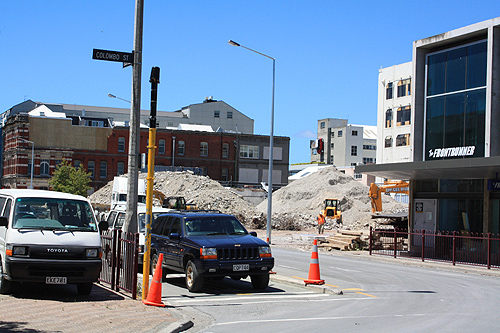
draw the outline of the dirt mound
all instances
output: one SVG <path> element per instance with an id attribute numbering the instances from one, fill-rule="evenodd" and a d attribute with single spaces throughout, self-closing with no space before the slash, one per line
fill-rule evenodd
<path id="1" fill-rule="evenodd" d="M 343 218 L 343 227 L 355 229 L 367 227 L 371 221 L 371 203 L 368 195 L 369 187 L 340 172 L 334 167 L 328 167 L 320 170 L 308 176 L 293 182 L 273 193 L 273 225 L 279 229 L 291 229 L 293 224 L 298 228 L 315 226 L 317 216 L 322 208 L 324 199 L 329 198 L 339 199 Z M 384 211 L 397 211 L 405 209 L 407 205 L 397 202 L 385 194 L 382 198 Z M 263 213 L 267 212 L 267 199 L 256 207 Z"/>
<path id="2" fill-rule="evenodd" d="M 260 228 L 264 226 L 266 222 L 265 215 L 258 210 L 239 196 L 222 186 L 216 181 L 204 176 L 195 175 L 190 172 L 174 172 L 167 171 L 163 172 L 155 172 L 153 190 L 159 190 L 167 196 L 183 196 L 188 203 L 195 204 L 199 209 L 210 210 L 218 210 L 224 213 L 231 214 L 235 216 L 244 224 L 252 228 Z M 103 187 L 91 195 L 90 199 L 92 203 L 107 205 L 111 204 L 111 196 L 113 185 L 113 181 L 111 181 Z M 145 179 L 147 175 L 141 172 L 138 178 Z"/>

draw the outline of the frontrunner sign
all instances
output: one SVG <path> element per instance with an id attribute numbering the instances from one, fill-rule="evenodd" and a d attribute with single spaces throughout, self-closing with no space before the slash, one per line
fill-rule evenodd
<path id="1" fill-rule="evenodd" d="M 458 157 L 473 156 L 476 147 L 474 146 L 464 146 L 462 147 L 442 148 L 430 149 L 428 152 L 428 157 L 431 158 L 437 158 Z"/>

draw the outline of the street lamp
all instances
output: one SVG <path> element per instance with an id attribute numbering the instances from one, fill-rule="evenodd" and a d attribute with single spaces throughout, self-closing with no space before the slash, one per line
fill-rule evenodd
<path id="1" fill-rule="evenodd" d="M 112 94 L 108 93 L 108 97 L 113 98 L 119 99 L 129 103 L 131 103 L 131 102 L 127 100 L 116 96 Z"/>
<path id="2" fill-rule="evenodd" d="M 33 185 L 33 181 L 34 163 L 34 142 L 30 141 L 20 137 L 17 137 L 15 138 L 32 144 L 32 149 L 31 166 L 31 172 L 30 187 L 28 188 L 32 189 L 34 188 Z"/>
<path id="3" fill-rule="evenodd" d="M 230 39 L 228 42 L 231 46 L 241 47 L 270 59 L 273 61 L 273 73 L 272 96 L 271 124 L 270 133 L 269 160 L 268 175 L 268 196 L 267 219 L 267 240 L 270 245 L 271 243 L 271 228 L 272 206 L 272 181 L 273 159 L 273 146 L 274 141 L 273 137 L 274 127 L 274 107 L 275 85 L 275 58 L 271 57 L 267 55 L 244 46 Z"/>

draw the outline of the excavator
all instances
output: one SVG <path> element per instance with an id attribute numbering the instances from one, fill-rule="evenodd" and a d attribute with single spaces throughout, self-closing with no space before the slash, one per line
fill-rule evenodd
<path id="1" fill-rule="evenodd" d="M 339 200 L 337 199 L 325 199 L 324 202 L 324 208 L 321 212 L 323 216 L 327 219 L 336 219 L 337 223 L 341 224 L 342 222 L 342 215 L 340 210 L 339 209 Z"/>
<path id="2" fill-rule="evenodd" d="M 180 210 L 197 210 L 198 208 L 196 205 L 187 203 L 186 202 L 185 198 L 181 196 L 174 196 L 166 197 L 162 192 L 157 190 L 153 190 L 153 198 L 158 200 L 161 204 L 163 208 L 175 209 Z"/>
<path id="3" fill-rule="evenodd" d="M 405 181 L 385 181 L 383 185 L 378 185 L 374 183 L 370 184 L 369 194 L 370 200 L 371 198 L 372 213 L 378 212 L 382 212 L 382 196 L 381 198 L 382 193 L 403 193 L 409 195 L 409 183 Z"/>

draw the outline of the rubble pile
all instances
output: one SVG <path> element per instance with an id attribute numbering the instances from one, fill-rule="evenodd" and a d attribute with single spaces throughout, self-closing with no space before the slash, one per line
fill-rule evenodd
<path id="1" fill-rule="evenodd" d="M 223 213 L 231 214 L 235 216 L 243 223 L 251 228 L 262 228 L 266 223 L 266 216 L 249 203 L 236 194 L 223 187 L 216 181 L 204 176 L 195 175 L 190 171 L 178 172 L 163 171 L 165 172 L 155 172 L 153 189 L 161 192 L 167 196 L 183 196 L 188 203 L 195 204 L 199 209 L 210 210 L 217 210 Z M 93 204 L 110 205 L 113 185 L 113 180 L 103 187 L 91 195 L 90 199 Z M 138 178 L 145 179 L 148 174 L 140 173 Z"/>
<path id="2" fill-rule="evenodd" d="M 368 187 L 339 171 L 334 167 L 328 167 L 314 173 L 307 177 L 297 180 L 278 190 L 273 193 L 272 218 L 273 229 L 280 230 L 300 230 L 316 227 L 316 217 L 322 208 L 325 198 L 339 199 L 344 224 L 339 225 L 334 222 L 326 222 L 325 229 L 363 229 L 376 222 L 372 220 L 371 203 L 368 194 Z M 183 196 L 188 203 L 195 204 L 199 209 L 210 210 L 215 210 L 234 215 L 249 228 L 257 229 L 266 228 L 267 200 L 255 207 L 237 194 L 225 188 L 215 181 L 205 176 L 199 176 L 187 171 L 181 172 L 164 171 L 155 173 L 153 188 L 162 192 L 167 196 Z M 93 204 L 110 205 L 113 180 L 89 197 Z M 399 211 L 403 210 L 408 206 L 397 202 L 385 194 L 382 199 L 384 212 Z M 147 174 L 139 174 L 140 179 L 145 179 Z"/>
<path id="3" fill-rule="evenodd" d="M 343 226 L 325 224 L 326 229 L 340 228 L 361 229 L 368 227 L 372 223 L 371 203 L 368 194 L 369 188 L 359 182 L 339 171 L 334 167 L 327 167 L 301 179 L 293 181 L 286 186 L 274 192 L 272 209 L 273 215 L 273 224 L 278 230 L 282 224 L 287 231 L 294 224 L 297 228 L 304 227 L 316 227 L 316 217 L 323 208 L 323 199 L 330 198 L 340 200 L 340 208 L 343 219 Z M 405 209 L 407 205 L 395 201 L 390 196 L 384 195 L 382 199 L 384 211 L 396 211 Z M 267 200 L 256 206 L 262 213 L 267 212 Z"/>

